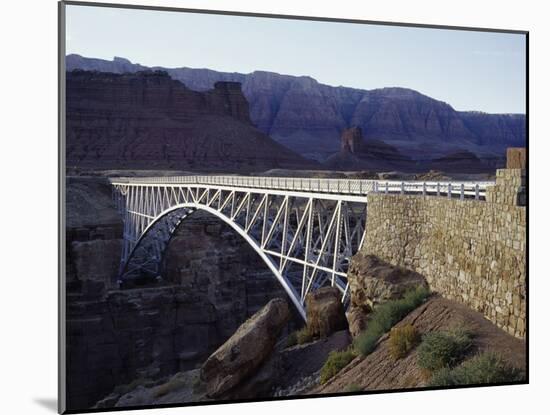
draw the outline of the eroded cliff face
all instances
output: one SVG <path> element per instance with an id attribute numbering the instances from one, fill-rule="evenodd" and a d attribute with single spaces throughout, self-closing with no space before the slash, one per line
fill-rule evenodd
<path id="1" fill-rule="evenodd" d="M 306 160 L 274 141 L 255 127 L 250 120 L 248 103 L 241 90 L 240 84 L 233 82 L 216 82 L 210 90 L 203 92 L 193 91 L 178 81 L 171 79 L 166 72 L 150 71 L 120 74 L 77 70 L 67 73 L 66 85 L 67 141 L 66 151 L 68 167 L 95 169 L 181 169 L 192 168 L 202 170 L 237 169 L 242 172 L 278 167 L 314 166 L 314 162 Z"/>
<path id="2" fill-rule="evenodd" d="M 236 330 L 242 322 L 273 298 L 286 296 L 284 292 L 262 261 L 231 229 L 214 218 L 196 213 L 182 223 L 171 243 L 165 258 L 164 284 L 156 286 L 120 291 L 113 282 L 117 276 L 122 244 L 122 223 L 114 217 L 106 206 L 111 202 L 104 198 L 109 187 L 102 179 L 68 181 L 68 214 L 72 219 L 68 222 L 67 239 L 67 367 L 69 408 L 82 409 L 91 407 L 118 386 L 130 383 L 140 378 L 157 379 L 180 371 L 192 369 L 202 362 Z M 103 212 L 97 219 L 97 225 L 87 215 L 97 209 Z M 73 210 L 76 205 L 79 209 L 78 214 Z"/>
<path id="3" fill-rule="evenodd" d="M 298 153 L 321 161 L 339 150 L 339 136 L 343 129 L 360 125 L 367 140 L 379 140 L 396 147 L 413 158 L 423 160 L 441 157 L 458 150 L 468 150 L 487 158 L 498 156 L 502 159 L 506 146 L 524 146 L 526 138 L 525 114 L 493 114 L 457 111 L 447 104 L 410 89 L 393 87 L 368 90 L 325 85 L 308 76 L 292 76 L 262 71 L 255 71 L 248 74 L 219 72 L 207 69 L 179 68 L 165 68 L 155 67 L 166 71 L 173 79 L 177 79 L 193 90 L 204 91 L 211 89 L 217 81 L 227 81 L 240 82 L 245 96 L 250 104 L 250 116 L 255 125 L 262 131 Z M 121 58 L 111 61 L 87 58 L 70 54 L 67 58 L 67 70 L 78 68 L 117 72 L 135 72 L 146 68 Z"/>

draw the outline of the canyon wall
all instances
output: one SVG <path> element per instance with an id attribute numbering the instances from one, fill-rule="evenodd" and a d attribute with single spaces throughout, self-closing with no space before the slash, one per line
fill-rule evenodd
<path id="1" fill-rule="evenodd" d="M 491 114 L 474 111 L 457 111 L 448 104 L 412 90 L 404 88 L 383 88 L 368 90 L 323 84 L 308 76 L 293 76 L 263 71 L 255 71 L 248 74 L 220 72 L 208 69 L 152 67 L 167 72 L 172 78 L 182 82 L 189 88 L 198 91 L 210 90 L 217 81 L 241 82 L 245 97 L 250 104 L 250 116 L 253 122 L 260 130 L 299 154 L 322 160 L 339 150 L 339 135 L 343 129 L 355 126 L 361 127 L 366 140 L 381 140 L 396 147 L 401 151 L 415 159 L 432 159 L 461 150 L 468 150 L 480 157 L 488 158 L 495 157 L 502 159 L 507 146 L 524 146 L 526 141 L 525 114 Z M 120 73 L 142 71 L 149 68 L 118 57 L 112 61 L 88 58 L 77 55 L 68 55 L 66 59 L 67 70 L 82 69 Z"/>
<path id="2" fill-rule="evenodd" d="M 448 199 L 444 197 L 429 196 L 368 194 L 368 214 L 364 244 L 359 255 L 373 254 L 392 264 L 413 270 L 423 275 L 433 291 L 437 291 L 445 297 L 461 302 L 482 313 L 494 323 L 516 337 L 524 338 L 526 331 L 526 225 L 525 170 L 517 169 L 498 170 L 496 186 L 487 190 L 487 201 Z M 349 273 L 354 272 L 353 262 Z"/>
<path id="3" fill-rule="evenodd" d="M 72 409 L 84 409 L 92 407 L 98 400 L 107 395 L 117 386 L 127 384 L 140 378 L 156 379 L 168 376 L 178 371 L 195 368 L 230 336 L 246 319 L 273 298 L 286 296 L 285 292 L 259 257 L 231 228 L 206 214 L 196 213 L 185 220 L 177 231 L 166 253 L 162 284 L 122 291 L 113 283 L 117 276 L 122 245 L 122 224 L 111 203 L 109 185 L 102 179 L 68 179 L 67 194 L 67 349 L 68 407 Z"/>

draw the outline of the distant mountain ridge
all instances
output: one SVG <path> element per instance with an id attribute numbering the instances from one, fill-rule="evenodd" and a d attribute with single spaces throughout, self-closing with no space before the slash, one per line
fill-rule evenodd
<path id="1" fill-rule="evenodd" d="M 340 134 L 344 129 L 355 126 L 360 127 L 367 143 L 371 140 L 381 141 L 393 146 L 414 159 L 421 160 L 442 157 L 460 150 L 468 150 L 482 158 L 502 158 L 507 146 L 526 146 L 525 114 L 490 114 L 472 111 L 456 111 L 447 103 L 433 99 L 414 90 L 396 87 L 367 90 L 344 87 L 335 87 L 321 84 L 311 77 L 283 75 L 262 71 L 256 71 L 249 74 L 218 72 L 209 69 L 146 67 L 116 56 L 112 61 L 68 55 L 66 60 L 67 70 L 80 69 L 119 73 L 132 72 L 148 69 L 162 69 L 194 91 L 205 91 L 211 89 L 216 81 L 240 82 L 245 96 L 249 103 L 251 120 L 261 130 L 283 145 L 306 157 L 322 160 L 338 151 L 340 144 Z"/>

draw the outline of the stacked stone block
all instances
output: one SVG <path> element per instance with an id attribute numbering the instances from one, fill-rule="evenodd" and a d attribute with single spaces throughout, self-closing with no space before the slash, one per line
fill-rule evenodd
<path id="1" fill-rule="evenodd" d="M 486 200 L 491 203 L 495 203 L 513 206 L 525 206 L 527 201 L 526 198 L 526 169 L 502 169 L 497 170 L 496 185 L 488 188 L 486 195 Z"/>
<path id="2" fill-rule="evenodd" d="M 518 338 L 525 338 L 526 298 L 526 209 L 524 201 L 518 194 L 524 193 L 525 173 L 520 169 L 498 170 L 496 187 L 488 192 L 488 201 L 450 199 L 432 196 L 368 194 L 369 211 L 364 243 L 361 252 L 366 255 L 373 254 L 394 265 L 406 267 L 424 275 L 431 288 L 445 297 L 461 302 L 482 313 L 495 324 Z"/>

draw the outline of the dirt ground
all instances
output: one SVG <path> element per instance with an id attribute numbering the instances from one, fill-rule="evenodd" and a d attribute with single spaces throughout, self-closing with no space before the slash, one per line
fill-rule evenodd
<path id="1" fill-rule="evenodd" d="M 462 325 L 473 333 L 474 346 L 470 353 L 475 354 L 485 350 L 489 350 L 498 353 L 510 364 L 525 371 L 526 359 L 525 341 L 513 337 L 486 320 L 483 315 L 453 301 L 447 300 L 437 295 L 411 313 L 395 326 L 411 324 L 422 334 L 432 331 L 450 329 L 457 326 Z M 308 392 L 313 394 L 334 393 L 348 391 L 352 388 L 356 390 L 383 390 L 421 387 L 426 385 L 427 375 L 417 364 L 417 352 L 414 348 L 408 355 L 395 362 L 389 353 L 389 334 L 385 334 L 379 341 L 378 345 L 374 351 L 364 359 L 356 358 L 338 374 L 324 385 L 318 387 Z"/>

